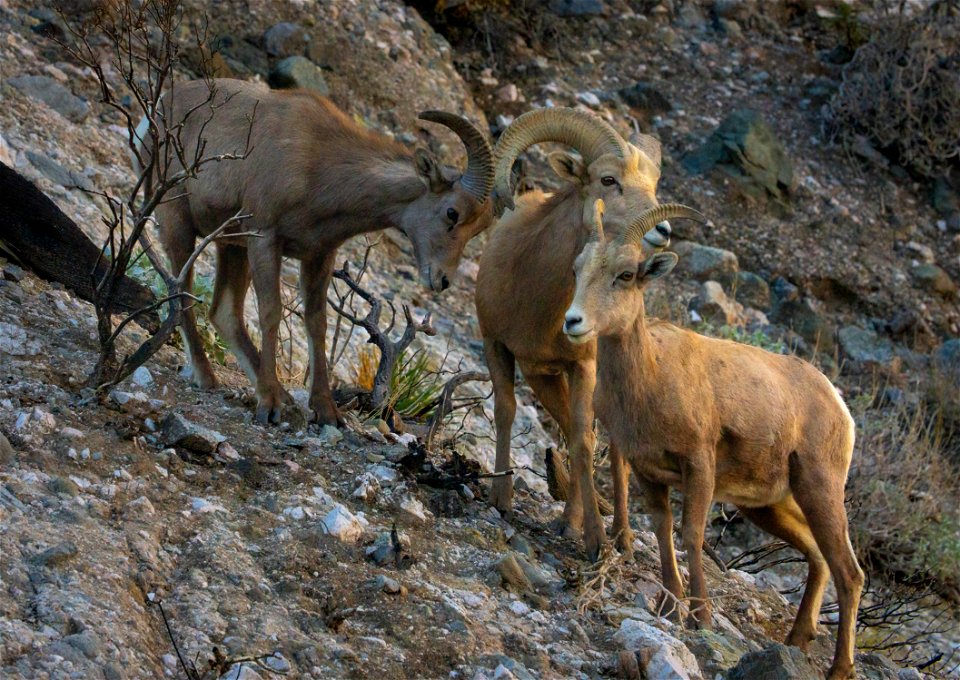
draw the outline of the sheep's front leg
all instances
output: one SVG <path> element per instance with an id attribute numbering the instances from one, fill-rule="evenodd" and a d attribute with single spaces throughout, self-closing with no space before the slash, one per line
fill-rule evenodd
<path id="1" fill-rule="evenodd" d="M 315 419 L 321 426 L 326 425 L 338 426 L 342 421 L 330 388 L 326 354 L 327 294 L 334 264 L 335 252 L 322 254 L 302 261 L 300 269 L 300 278 L 301 290 L 304 302 L 305 322 L 309 346 L 310 366 L 310 391 L 309 405 Z"/>
<path id="2" fill-rule="evenodd" d="M 565 517 L 572 526 L 576 526 L 573 515 L 577 509 L 582 511 L 583 536 L 588 559 L 595 562 L 598 558 L 605 539 L 605 531 L 597 500 L 593 479 L 593 456 L 596 440 L 593 428 L 594 415 L 593 398 L 596 381 L 596 365 L 594 361 L 580 361 L 568 372 L 571 396 L 571 410 L 572 440 L 570 444 L 571 468 L 571 487 L 565 512 L 570 511 L 570 516 Z M 580 509 L 575 507 L 578 496 L 581 502 Z M 575 485 L 579 486 L 579 497 L 576 492 Z"/>
<path id="3" fill-rule="evenodd" d="M 511 466 L 511 434 L 516 411 L 515 380 L 515 357 L 504 344 L 494 340 L 485 340 L 484 344 L 485 356 L 493 385 L 496 434 L 496 448 L 495 471 L 499 473 L 506 472 Z M 506 518 L 512 517 L 513 475 L 504 475 L 493 480 L 490 502 Z"/>
<path id="4" fill-rule="evenodd" d="M 618 447 L 611 441 L 609 458 L 614 490 L 614 508 L 613 531 L 617 548 L 621 553 L 624 560 L 629 561 L 633 560 L 633 533 L 629 523 L 629 511 L 628 507 L 629 495 L 628 487 L 630 471 Z"/>
<path id="5" fill-rule="evenodd" d="M 703 562 L 703 553 L 702 548 L 707 520 L 713 497 L 715 478 L 712 452 L 705 452 L 683 462 L 682 469 L 684 492 L 682 527 L 682 535 L 684 547 L 688 554 L 690 578 L 690 602 L 694 620 L 700 628 L 709 629 L 712 624 L 711 610 L 707 590 Z"/>
<path id="6" fill-rule="evenodd" d="M 281 252 L 273 237 L 268 234 L 262 238 L 252 239 L 248 248 L 254 288 L 257 298 L 262 339 L 256 389 L 257 403 L 255 418 L 258 424 L 279 423 L 281 416 L 281 406 L 289 399 L 277 376 L 277 345 L 282 311 L 280 285 Z"/>

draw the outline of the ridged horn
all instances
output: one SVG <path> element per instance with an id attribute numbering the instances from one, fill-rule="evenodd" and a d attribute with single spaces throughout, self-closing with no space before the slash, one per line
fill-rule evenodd
<path id="1" fill-rule="evenodd" d="M 688 219 L 702 223 L 707 221 L 706 217 L 697 210 L 678 203 L 666 203 L 651 209 L 636 218 L 623 233 L 622 241 L 626 243 L 633 242 L 640 244 L 647 232 L 655 228 L 657 224 L 669 219 L 678 218 Z"/>
<path id="2" fill-rule="evenodd" d="M 593 230 L 591 235 L 591 239 L 602 243 L 605 239 L 603 229 L 602 219 L 605 209 L 605 205 L 603 199 L 597 199 L 594 204 L 592 217 L 593 225 Z"/>
<path id="3" fill-rule="evenodd" d="M 588 165 L 604 154 L 611 153 L 620 158 L 627 158 L 628 145 L 615 130 L 598 116 L 570 108 L 546 108 L 527 112 L 519 117 L 502 133 L 495 147 L 495 183 L 494 208 L 498 215 L 506 208 L 514 208 L 513 187 L 511 183 L 511 169 L 516 159 L 529 147 L 542 142 L 558 142 L 572 147 L 578 151 Z"/>
<path id="4" fill-rule="evenodd" d="M 467 151 L 468 157 L 467 168 L 460 180 L 462 188 L 480 203 L 485 202 L 492 190 L 494 178 L 493 152 L 491 146 L 483 132 L 465 118 L 448 112 L 432 110 L 420 112 L 419 119 L 433 122 L 443 125 L 455 133 L 462 141 Z"/>

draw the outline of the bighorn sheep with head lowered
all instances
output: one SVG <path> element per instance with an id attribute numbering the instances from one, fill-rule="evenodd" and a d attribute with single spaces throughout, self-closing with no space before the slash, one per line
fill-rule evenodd
<path id="1" fill-rule="evenodd" d="M 598 387 L 595 397 L 600 418 L 621 455 L 630 463 L 649 505 L 659 546 L 664 585 L 678 600 L 684 596 L 673 545 L 669 487 L 681 488 L 683 495 L 682 538 L 688 554 L 691 592 L 697 621 L 706 627 L 712 623 L 700 549 L 712 500 L 733 503 L 758 526 L 795 547 L 806 556 L 810 575 L 788 642 L 803 648 L 813 639 L 829 568 L 837 588 L 840 611 L 838 639 L 829 679 L 845 679 L 853 673 L 855 622 L 864 577 L 850 543 L 844 501 L 844 488 L 854 444 L 854 423 L 838 391 L 822 373 L 798 357 L 774 354 L 755 347 L 712 338 L 645 317 L 643 291 L 649 282 L 668 273 L 678 261 L 674 253 L 647 254 L 641 242 L 644 234 L 662 220 L 676 218 L 704 219 L 696 211 L 672 203 L 642 213 L 626 231 L 605 239 L 599 203 L 592 236 L 576 259 L 576 294 L 566 315 L 564 331 L 577 344 L 597 342 Z"/>
<path id="2" fill-rule="evenodd" d="M 163 244 L 176 272 L 188 260 L 196 238 L 207 234 L 240 210 L 253 215 L 243 230 L 260 230 L 262 237 L 217 241 L 216 278 L 211 313 L 214 325 L 230 346 L 257 392 L 257 422 L 278 421 L 281 404 L 290 399 L 277 378 L 276 353 L 281 311 L 280 284 L 281 255 L 301 260 L 300 279 L 310 351 L 310 407 L 321 424 L 336 424 L 339 416 L 329 386 L 325 355 L 326 301 L 336 250 L 348 237 L 395 226 L 411 240 L 423 284 L 438 292 L 448 287 L 466 242 L 492 223 L 489 195 L 493 180 L 491 149 L 484 135 L 464 118 L 444 112 L 425 112 L 419 117 L 446 126 L 459 136 L 468 150 L 468 166 L 463 176 L 443 166 L 423 148 L 412 153 L 388 137 L 363 129 L 323 97 L 304 90 L 268 91 L 244 81 L 220 79 L 209 82 L 195 81 L 179 86 L 172 97 L 162 99 L 157 116 L 170 125 L 183 125 L 179 133 L 184 149 L 203 148 L 207 156 L 235 153 L 249 145 L 252 149 L 243 161 L 212 164 L 184 184 L 184 194 L 158 207 L 157 214 Z M 181 330 L 197 385 L 210 388 L 217 384 L 197 331 L 194 313 L 187 310 Z M 262 340 L 259 353 L 245 330 L 243 313 L 244 301 L 251 278 L 257 296 Z"/>
<path id="3" fill-rule="evenodd" d="M 563 334 L 563 315 L 574 294 L 573 261 L 590 234 L 584 220 L 598 197 L 607 201 L 609 222 L 626 226 L 629 217 L 658 205 L 655 193 L 660 174 L 660 146 L 652 137 L 640 136 L 635 145 L 625 142 L 611 126 L 592 114 L 569 109 L 543 109 L 524 114 L 506 129 L 495 147 L 496 176 L 495 203 L 514 208 L 495 227 L 481 257 L 476 293 L 476 307 L 494 389 L 497 472 L 510 467 L 511 429 L 515 414 L 515 364 L 561 429 L 568 442 L 571 461 L 571 482 L 562 522 L 564 530 L 573 535 L 582 523 L 588 556 L 595 560 L 605 535 L 592 480 L 592 455 L 594 446 L 592 397 L 595 379 L 595 344 L 572 345 Z M 551 196 L 535 190 L 521 196 L 514 207 L 511 174 L 514 162 L 526 148 L 546 140 L 564 143 L 580 151 L 582 159 L 561 151 L 550 156 L 551 165 L 568 184 Z M 629 551 L 633 541 L 626 512 L 626 470 L 613 450 L 611 457 L 615 492 L 614 529 L 620 549 Z M 492 503 L 503 513 L 512 511 L 512 478 L 503 477 L 494 481 Z M 654 231 L 649 240 L 651 247 L 664 245 L 665 239 Z"/>

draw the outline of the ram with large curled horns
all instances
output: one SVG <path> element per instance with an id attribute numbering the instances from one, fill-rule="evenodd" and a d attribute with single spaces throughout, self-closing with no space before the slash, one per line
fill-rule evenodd
<path id="1" fill-rule="evenodd" d="M 634 470 L 658 540 L 664 586 L 676 601 L 690 602 L 696 624 L 709 628 L 713 619 L 703 569 L 702 544 L 712 501 L 731 503 L 759 527 L 793 546 L 807 558 L 809 572 L 803 597 L 787 643 L 805 649 L 815 637 L 822 599 L 829 574 L 834 577 L 839 607 L 838 637 L 829 680 L 853 678 L 855 630 L 858 605 L 864 578 L 851 545 L 844 503 L 844 489 L 854 447 L 855 424 L 837 389 L 812 365 L 794 356 L 775 354 L 753 346 L 703 336 L 667 323 L 645 319 L 644 290 L 650 282 L 670 272 L 678 260 L 674 253 L 648 254 L 643 238 L 660 221 L 673 218 L 704 219 L 694 209 L 669 203 L 639 216 L 632 226 L 618 235 L 604 234 L 601 204 L 593 220 L 594 233 L 575 260 L 576 292 L 565 318 L 565 332 L 574 344 L 597 344 L 597 410 L 612 442 Z M 688 560 L 690 598 L 686 600 L 674 552 L 670 487 L 683 492 L 682 537 Z"/>
<path id="2" fill-rule="evenodd" d="M 282 256 L 300 259 L 300 279 L 310 351 L 310 407 L 321 424 L 337 424 L 339 415 L 329 387 L 325 357 L 326 299 L 337 248 L 351 236 L 395 226 L 412 241 L 422 284 L 437 292 L 448 288 L 466 242 L 491 224 L 489 196 L 493 181 L 492 153 L 484 134 L 462 117 L 434 110 L 419 117 L 449 127 L 465 144 L 468 155 L 467 170 L 462 174 L 441 164 L 426 149 L 408 150 L 388 137 L 363 129 L 327 99 L 305 90 L 269 91 L 249 82 L 222 79 L 185 83 L 161 100 L 156 120 L 178 122 L 183 149 L 203 148 L 207 157 L 251 151 L 243 161 L 210 164 L 184 184 L 184 192 L 156 209 L 161 238 L 174 270 L 178 272 L 193 251 L 194 242 L 240 211 L 253 215 L 241 228 L 246 232 L 259 230 L 260 238 L 221 239 L 216 242 L 216 280 L 211 312 L 212 321 L 256 389 L 258 422 L 279 421 L 281 404 L 290 401 L 276 374 L 276 353 L 281 312 L 280 271 Z M 201 342 L 193 312 L 187 310 L 181 329 L 196 384 L 209 389 L 217 383 Z M 251 278 L 257 298 L 262 341 L 259 352 L 245 330 L 243 308 Z M 169 173 L 180 170 L 175 153 L 173 158 Z"/>
<path id="3" fill-rule="evenodd" d="M 657 206 L 656 189 L 660 174 L 660 144 L 653 138 L 642 134 L 629 144 L 608 124 L 591 113 L 560 108 L 533 111 L 522 115 L 502 134 L 494 150 L 496 171 L 494 200 L 497 212 L 509 208 L 492 232 L 481 259 L 476 292 L 476 306 L 494 390 L 496 438 L 496 467 L 499 472 L 510 468 L 511 429 L 515 414 L 515 370 L 517 365 L 545 408 L 559 425 L 568 444 L 571 465 L 570 486 L 560 528 L 566 536 L 578 536 L 581 526 L 588 556 L 595 560 L 605 536 L 593 483 L 592 461 L 594 445 L 592 398 L 595 380 L 596 343 L 572 345 L 563 333 L 564 314 L 574 294 L 573 262 L 589 236 L 589 218 L 596 198 L 607 203 L 608 230 L 626 227 L 635 215 Z M 511 171 L 517 158 L 526 148 L 542 142 L 559 142 L 578 150 L 579 156 L 559 151 L 550 156 L 551 166 L 566 183 L 554 195 L 531 191 L 514 200 Z M 627 471 L 614 448 L 610 455 L 614 485 L 614 531 L 619 549 L 629 552 L 633 541 L 626 514 Z M 512 479 L 504 476 L 494 482 L 492 502 L 502 513 L 512 511 Z M 669 226 L 653 231 L 646 242 L 650 248 L 662 247 L 669 238 Z"/>

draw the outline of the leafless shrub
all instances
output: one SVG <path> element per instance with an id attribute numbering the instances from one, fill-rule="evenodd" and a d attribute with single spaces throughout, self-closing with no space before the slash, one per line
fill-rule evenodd
<path id="1" fill-rule="evenodd" d="M 185 146 L 180 135 L 186 116 L 196 112 L 205 117 L 203 127 L 211 123 L 220 104 L 214 104 L 214 86 L 210 80 L 210 97 L 179 120 L 170 120 L 160 98 L 176 86 L 182 34 L 194 33 L 189 47 L 209 59 L 205 22 L 188 23 L 181 0 L 119 0 L 101 5 L 77 24 L 63 17 L 70 34 L 59 43 L 72 58 L 94 72 L 102 105 L 118 114 L 127 131 L 129 151 L 140 173 L 126 195 L 116 196 L 106 191 L 95 192 L 107 205 L 102 218 L 108 232 L 97 266 L 92 273 L 101 354 L 87 384 L 99 391 L 118 383 L 151 357 L 167 341 L 179 323 L 186 301 L 198 302 L 188 289 L 191 268 L 205 247 L 229 230 L 235 238 L 238 224 L 248 216 L 237 213 L 203 240 L 180 272 L 170 272 L 148 239 L 146 228 L 157 205 L 177 197 L 184 182 L 193 177 L 208 163 L 246 158 L 250 146 L 233 154 L 207 155 L 202 133 L 196 146 Z M 112 315 L 118 285 L 128 268 L 145 255 L 163 282 L 167 292 L 153 305 L 135 313 L 114 326 Z M 165 305 L 168 313 L 158 329 L 131 354 L 117 360 L 117 342 L 132 319 Z M 147 130 L 136 131 L 141 117 L 147 120 Z"/>
<path id="2" fill-rule="evenodd" d="M 879 17 L 870 40 L 858 49 L 852 61 L 845 67 L 843 83 L 831 104 L 831 123 L 842 138 L 853 141 L 857 135 L 866 134 L 880 148 L 894 153 L 903 165 L 922 175 L 933 176 L 960 155 L 960 85 L 960 4 L 955 0 L 935 0 L 921 13 L 911 16 L 903 11 Z"/>

